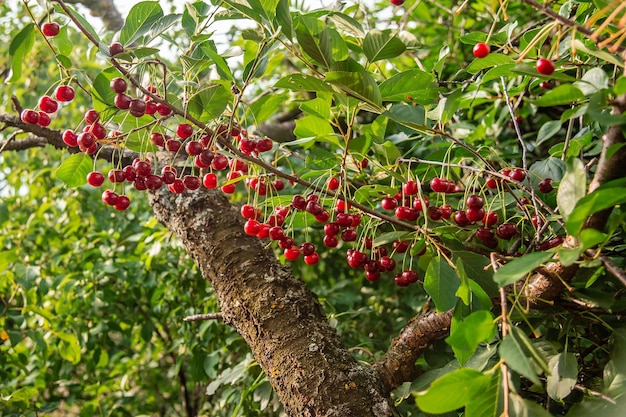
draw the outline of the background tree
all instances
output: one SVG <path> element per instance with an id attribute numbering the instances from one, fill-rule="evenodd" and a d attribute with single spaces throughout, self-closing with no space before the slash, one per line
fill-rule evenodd
<path id="1" fill-rule="evenodd" d="M 296 416 L 489 415 L 618 415 L 624 404 L 623 258 L 624 119 L 626 84 L 623 74 L 624 6 L 619 2 L 557 2 L 548 8 L 529 0 L 516 4 L 484 2 L 394 2 L 395 6 L 351 4 L 303 11 L 283 0 L 260 2 L 251 0 L 188 4 L 182 13 L 167 12 L 157 1 L 134 5 L 120 30 L 113 13 L 104 21 L 112 29 L 98 31 L 67 2 L 1 4 L 5 45 L 2 72 L 10 86 L 2 121 L 1 288 L 2 405 L 7 413 L 102 415 L 292 415 Z M 216 43 L 215 22 L 245 18 L 227 33 L 228 45 Z"/>

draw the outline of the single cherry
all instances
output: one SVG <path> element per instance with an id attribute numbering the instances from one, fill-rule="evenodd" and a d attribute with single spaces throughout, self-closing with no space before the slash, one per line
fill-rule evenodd
<path id="1" fill-rule="evenodd" d="M 477 58 L 483 58 L 487 56 L 490 52 L 490 48 L 487 44 L 483 43 L 477 43 L 473 48 L 473 55 Z"/>

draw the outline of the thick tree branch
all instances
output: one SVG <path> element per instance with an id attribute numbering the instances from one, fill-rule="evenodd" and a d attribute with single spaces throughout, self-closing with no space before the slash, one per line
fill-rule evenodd
<path id="1" fill-rule="evenodd" d="M 382 359 L 373 365 L 374 369 L 381 374 L 387 390 L 389 392 L 403 383 L 415 379 L 418 375 L 418 369 L 414 364 L 430 344 L 448 334 L 453 313 L 453 309 L 444 313 L 438 314 L 434 310 L 417 316 L 409 321 L 398 337 L 393 340 L 390 347 Z"/>

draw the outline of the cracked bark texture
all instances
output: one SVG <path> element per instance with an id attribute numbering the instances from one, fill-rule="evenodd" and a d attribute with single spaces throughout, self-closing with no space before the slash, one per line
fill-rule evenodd
<path id="1" fill-rule="evenodd" d="M 258 239 L 244 234 L 241 221 L 237 211 L 222 193 L 206 190 L 188 192 L 178 195 L 163 189 L 150 194 L 150 203 L 158 219 L 180 239 L 189 254 L 196 262 L 203 276 L 210 281 L 217 294 L 224 321 L 235 328 L 246 341 L 290 416 L 333 416 L 378 417 L 398 415 L 382 380 L 372 367 L 360 365 L 345 348 L 334 329 L 330 327 L 320 304 L 304 283 L 294 278 L 289 269 L 280 265 L 272 252 L 264 248 Z"/>

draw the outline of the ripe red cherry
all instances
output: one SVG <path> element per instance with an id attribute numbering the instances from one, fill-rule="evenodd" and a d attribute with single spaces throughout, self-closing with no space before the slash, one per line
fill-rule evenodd
<path id="1" fill-rule="evenodd" d="M 494 232 L 492 229 L 482 228 L 484 227 L 479 227 L 476 232 L 476 237 L 483 242 L 486 241 L 492 240 L 494 237 Z"/>
<path id="2" fill-rule="evenodd" d="M 397 202 L 394 198 L 390 197 L 386 197 L 382 199 L 381 204 L 381 205 L 383 209 L 388 211 L 395 210 L 397 206 Z"/>
<path id="3" fill-rule="evenodd" d="M 329 190 L 333 190 L 333 191 L 338 189 L 340 184 L 339 179 L 336 177 L 330 177 L 327 183 L 327 187 Z"/>
<path id="4" fill-rule="evenodd" d="M 513 223 L 507 222 L 499 225 L 496 230 L 496 235 L 500 238 L 506 240 L 510 240 L 517 232 L 517 226 Z"/>
<path id="5" fill-rule="evenodd" d="M 483 208 L 468 208 L 465 212 L 466 217 L 470 222 L 474 222 L 481 221 L 483 218 L 485 213 Z"/>
<path id="6" fill-rule="evenodd" d="M 404 278 L 402 273 L 397 273 L 399 274 L 394 275 L 394 282 L 397 286 L 404 287 L 405 287 L 411 284 Z"/>
<path id="7" fill-rule="evenodd" d="M 543 193 L 550 193 L 554 189 L 552 185 L 552 179 L 550 178 L 546 178 L 539 182 L 538 187 L 539 191 Z"/>
<path id="8" fill-rule="evenodd" d="M 310 255 L 304 256 L 304 260 L 307 265 L 313 265 L 318 263 L 319 261 L 319 254 L 316 252 L 315 252 Z"/>
<path id="9" fill-rule="evenodd" d="M 114 42 L 110 44 L 109 48 L 109 52 L 111 56 L 115 56 L 119 54 L 124 52 L 124 47 L 121 43 L 117 42 Z"/>
<path id="10" fill-rule="evenodd" d="M 403 188 L 404 194 L 409 195 L 414 195 L 418 193 L 418 186 L 416 181 L 412 180 L 408 180 L 403 186 Z"/>
<path id="11" fill-rule="evenodd" d="M 117 202 L 114 206 L 115 210 L 120 211 L 124 211 L 128 208 L 130 204 L 130 200 L 128 196 L 124 195 L 120 195 Z"/>
<path id="12" fill-rule="evenodd" d="M 42 25 L 41 30 L 42 28 L 42 33 L 47 37 L 54 37 L 59 34 L 60 28 L 60 27 L 58 23 L 54 22 L 47 22 Z"/>
<path id="13" fill-rule="evenodd" d="M 113 206 L 117 203 L 119 198 L 118 194 L 117 194 L 111 190 L 105 190 L 102 194 L 102 201 L 106 204 L 112 206 Z"/>
<path id="14" fill-rule="evenodd" d="M 63 142 L 67 145 L 71 147 L 75 147 L 78 146 L 77 140 L 77 136 L 74 132 L 73 130 L 67 130 L 63 132 L 62 136 Z"/>
<path id="15" fill-rule="evenodd" d="M 177 126 L 177 134 L 181 139 L 185 139 L 189 137 L 193 134 L 193 128 L 190 124 L 184 123 L 182 123 Z"/>
<path id="16" fill-rule="evenodd" d="M 366 279 L 371 282 L 375 282 L 379 280 L 381 276 L 380 272 L 378 271 L 366 271 L 365 276 Z"/>
<path id="17" fill-rule="evenodd" d="M 250 219 L 245 222 L 244 227 L 244 231 L 247 235 L 252 236 L 257 236 L 260 230 L 260 223 L 254 219 Z"/>
<path id="18" fill-rule="evenodd" d="M 315 245 L 309 242 L 305 242 L 301 244 L 299 248 L 301 252 L 304 256 L 308 256 L 313 254 L 314 252 L 315 254 Z"/>
<path id="19" fill-rule="evenodd" d="M 57 111 L 58 107 L 58 102 L 49 96 L 45 95 L 39 99 L 38 106 L 40 110 L 46 113 L 53 113 Z"/>
<path id="20" fill-rule="evenodd" d="M 176 194 L 181 194 L 185 189 L 185 187 L 182 180 L 178 178 L 176 178 L 173 183 L 168 185 L 168 187 L 170 191 Z"/>
<path id="21" fill-rule="evenodd" d="M 218 155 L 214 155 L 214 157 L 212 161 L 211 160 L 211 165 L 212 169 L 219 171 L 225 169 L 228 165 L 228 159 L 225 155 L 221 154 L 216 154 Z"/>
<path id="22" fill-rule="evenodd" d="M 514 170 L 510 172 L 509 177 L 514 180 L 521 182 L 526 178 L 526 174 L 525 171 L 521 168 L 515 168 Z"/>
<path id="23" fill-rule="evenodd" d="M 396 263 L 394 259 L 387 256 L 383 256 L 379 261 L 379 265 L 381 270 L 390 272 L 394 270 L 396 266 Z"/>
<path id="24" fill-rule="evenodd" d="M 496 189 L 498 185 L 498 183 L 496 179 L 494 178 L 489 178 L 485 183 L 486 187 L 490 189 Z"/>
<path id="25" fill-rule="evenodd" d="M 323 239 L 323 243 L 325 247 L 332 248 L 334 248 L 338 246 L 338 241 L 339 243 L 337 236 L 332 235 L 325 235 Z"/>
<path id="26" fill-rule="evenodd" d="M 397 240 L 392 243 L 392 247 L 395 252 L 398 253 L 404 253 L 408 250 L 409 246 L 408 242 L 404 240 L 400 241 Z"/>
<path id="27" fill-rule="evenodd" d="M 467 226 L 470 222 L 466 215 L 466 211 L 458 211 L 454 213 L 453 218 L 453 219 L 458 226 L 463 227 Z"/>
<path id="28" fill-rule="evenodd" d="M 199 142 L 195 141 L 189 141 L 185 146 L 185 150 L 188 154 L 193 156 L 200 155 L 200 154 L 203 150 L 202 146 Z"/>
<path id="29" fill-rule="evenodd" d="M 39 112 L 31 109 L 25 109 L 21 112 L 20 116 L 21 120 L 25 123 L 30 124 L 37 124 L 39 121 Z"/>
<path id="30" fill-rule="evenodd" d="M 163 186 L 163 182 L 160 176 L 155 174 L 151 174 L 149 175 L 148 175 L 145 182 L 146 182 L 146 187 L 150 190 L 157 190 Z"/>
<path id="31" fill-rule="evenodd" d="M 170 171 L 166 171 L 162 173 L 161 176 L 163 183 L 168 185 L 173 184 L 176 179 L 176 175 L 174 172 Z"/>
<path id="32" fill-rule="evenodd" d="M 165 137 L 162 133 L 154 132 L 150 134 L 150 139 L 154 145 L 162 147 L 166 146 L 165 145 Z"/>
<path id="33" fill-rule="evenodd" d="M 84 118 L 85 122 L 88 124 L 92 124 L 98 121 L 99 117 L 99 113 L 95 110 L 94 109 L 90 109 L 85 113 Z"/>
<path id="34" fill-rule="evenodd" d="M 342 241 L 347 242 L 352 242 L 357 240 L 358 235 L 355 229 L 346 229 L 342 231 L 341 236 Z"/>
<path id="35" fill-rule="evenodd" d="M 111 169 L 108 173 L 108 179 L 113 183 L 119 183 L 124 182 L 126 178 L 124 172 L 120 169 Z"/>
<path id="36" fill-rule="evenodd" d="M 84 133 L 79 134 L 77 138 L 77 145 L 85 149 L 89 149 L 91 147 L 96 143 L 96 139 L 91 133 L 87 132 L 82 132 Z"/>
<path id="37" fill-rule="evenodd" d="M 339 224 L 335 222 L 331 222 L 324 225 L 324 234 L 327 236 L 334 236 L 340 233 L 341 229 L 340 225 Z"/>
<path id="38" fill-rule="evenodd" d="M 483 43 L 477 43 L 473 48 L 473 55 L 477 58 L 483 58 L 487 56 L 490 52 L 490 48 L 487 44 Z"/>
<path id="39" fill-rule="evenodd" d="M 217 176 L 213 173 L 207 173 L 203 178 L 203 185 L 208 189 L 213 189 L 217 187 Z"/>
<path id="40" fill-rule="evenodd" d="M 402 272 L 402 278 L 406 281 L 410 283 L 414 283 L 418 281 L 419 277 L 417 272 L 413 270 L 406 270 Z"/>
<path id="41" fill-rule="evenodd" d="M 539 86 L 540 88 L 545 89 L 551 89 L 552 87 L 551 83 L 548 81 L 542 81 Z"/>
<path id="42" fill-rule="evenodd" d="M 451 217 L 453 212 L 453 208 L 449 205 L 448 204 L 444 204 L 439 208 L 441 212 L 442 217 L 445 219 L 449 220 Z"/>
<path id="43" fill-rule="evenodd" d="M 124 79 L 120 77 L 115 77 L 117 78 L 113 78 L 110 82 L 110 89 L 117 93 L 125 93 L 127 89 L 127 83 Z"/>
<path id="44" fill-rule="evenodd" d="M 466 200 L 466 206 L 469 208 L 479 209 L 483 207 L 484 203 L 484 201 L 482 197 L 478 195 L 470 195 Z"/>
<path id="45" fill-rule="evenodd" d="M 267 138 L 265 138 L 258 140 L 255 144 L 255 148 L 257 152 L 261 153 L 269 151 L 273 148 L 273 143 L 271 139 Z"/>
<path id="46" fill-rule="evenodd" d="M 116 95 L 114 99 L 114 106 L 121 110 L 128 110 L 130 106 L 132 99 L 130 95 L 123 93 L 121 93 Z"/>
<path id="47" fill-rule="evenodd" d="M 300 252 L 298 248 L 292 246 L 292 247 L 285 249 L 284 252 L 285 258 L 290 261 L 294 261 L 297 260 L 300 255 Z"/>
<path id="48" fill-rule="evenodd" d="M 486 227 L 490 227 L 494 225 L 498 222 L 498 216 L 496 212 L 486 212 L 483 217 L 482 222 Z"/>
<path id="49" fill-rule="evenodd" d="M 352 215 L 348 213 L 338 213 L 336 217 L 336 222 L 339 226 L 344 227 L 349 227 L 352 225 L 353 219 Z"/>
<path id="50" fill-rule="evenodd" d="M 395 6 L 400 6 L 404 4 L 405 0 L 390 0 L 390 3 Z"/>
<path id="51" fill-rule="evenodd" d="M 87 181 L 90 185 L 94 187 L 98 187 L 102 185 L 105 179 L 103 174 L 97 171 L 91 171 L 87 176 Z"/>
<path id="52" fill-rule="evenodd" d="M 537 70 L 540 74 L 545 75 L 550 75 L 555 71 L 555 67 L 553 62 L 551 60 L 543 58 L 541 58 L 537 61 L 536 66 Z"/>
<path id="53" fill-rule="evenodd" d="M 56 87 L 55 92 L 54 94 L 57 100 L 61 102 L 69 102 L 73 100 L 75 96 L 75 93 L 74 88 L 68 85 L 60 85 Z"/>
<path id="54" fill-rule="evenodd" d="M 129 104 L 129 108 L 128 108 L 131 115 L 135 117 L 139 117 L 143 116 L 146 112 L 147 105 L 145 101 L 144 100 L 139 98 L 136 98 L 131 100 Z"/>
<path id="55" fill-rule="evenodd" d="M 183 178 L 183 183 L 187 189 L 191 190 L 195 190 L 199 188 L 201 183 L 199 177 L 198 177 L 194 175 L 185 175 Z"/>
<path id="56" fill-rule="evenodd" d="M 39 112 L 39 118 L 37 123 L 41 126 L 44 127 L 50 126 L 51 120 L 50 116 L 46 113 L 42 111 Z"/>

